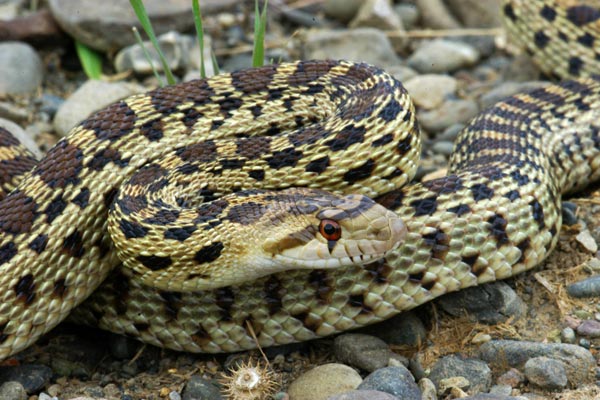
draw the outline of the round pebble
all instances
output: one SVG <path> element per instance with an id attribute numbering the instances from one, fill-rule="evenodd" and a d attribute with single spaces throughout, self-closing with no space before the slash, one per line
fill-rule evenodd
<path id="1" fill-rule="evenodd" d="M 479 52 L 473 47 L 467 44 L 461 42 L 442 39 L 437 39 L 432 41 L 423 43 L 407 60 L 408 65 L 413 68 L 422 73 L 438 73 L 451 72 L 461 68 L 470 66 L 476 63 L 479 59 Z"/>
<path id="2" fill-rule="evenodd" d="M 543 389 L 552 390 L 560 389 L 566 387 L 568 381 L 564 363 L 561 361 L 546 357 L 536 357 L 530 359 L 525 363 L 524 370 L 525 375 L 530 382 Z"/>
<path id="3" fill-rule="evenodd" d="M 329 397 L 338 394 L 344 393 L 357 388 L 361 384 L 362 379 L 358 373 L 350 367 L 342 364 L 332 363 L 318 366 L 308 371 L 301 375 L 288 386 L 288 393 L 291 399 L 296 400 L 325 400 Z"/>
<path id="4" fill-rule="evenodd" d="M 491 370 L 484 361 L 472 358 L 465 358 L 455 355 L 450 355 L 440 359 L 433 365 L 429 377 L 434 383 L 438 389 L 442 389 L 442 381 L 451 378 L 460 377 L 471 383 L 471 389 L 475 392 L 487 391 L 491 387 L 492 379 Z M 454 386 L 456 387 L 463 388 L 463 386 Z"/>
<path id="5" fill-rule="evenodd" d="M 388 366 L 391 353 L 387 344 L 382 340 L 373 336 L 362 334 L 343 334 L 334 339 L 333 351 L 336 358 L 341 362 L 361 369 L 370 372 Z"/>
<path id="6" fill-rule="evenodd" d="M 591 338 L 595 338 L 600 337 L 600 321 L 592 320 L 584 320 L 577 328 L 577 334 Z"/>
<path id="7" fill-rule="evenodd" d="M 0 44 L 0 95 L 18 95 L 36 92 L 41 84 L 43 79 L 43 68 L 41 60 L 34 48 L 28 44 L 19 42 L 5 42 Z"/>
<path id="8" fill-rule="evenodd" d="M 389 393 L 401 399 L 412 400 L 421 400 L 421 392 L 413 377 L 405 367 L 401 366 L 393 366 L 380 369 L 368 375 L 358 387 L 361 390 L 377 390 Z"/>

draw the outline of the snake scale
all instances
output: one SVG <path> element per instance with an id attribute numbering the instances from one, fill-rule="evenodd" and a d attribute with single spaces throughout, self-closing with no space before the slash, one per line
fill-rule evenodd
<path id="1" fill-rule="evenodd" d="M 510 30 L 517 31 L 534 58 L 547 62 L 557 40 L 578 42 L 582 50 L 545 69 L 562 76 L 563 72 L 582 77 L 508 98 L 479 115 L 459 134 L 447 176 L 426 182 L 404 185 L 413 177 L 420 148 L 419 131 L 411 101 L 400 83 L 377 67 L 341 61 L 307 61 L 268 66 L 154 90 L 113 104 L 78 125 L 38 163 L 6 131 L 0 131 L 0 183 L 3 191 L 0 203 L 0 360 L 25 348 L 66 317 L 167 348 L 196 352 L 229 352 L 255 348 L 254 333 L 262 347 L 318 338 L 380 321 L 452 291 L 508 277 L 539 265 L 556 243 L 561 224 L 560 197 L 598 178 L 600 158 L 600 77 L 586 77 L 589 63 L 598 63 L 595 43 L 587 38 L 600 14 L 597 9 L 549 1 L 513 1 L 502 5 Z M 291 257 L 321 255 L 342 258 L 341 264 L 298 265 L 288 270 L 247 271 L 245 261 L 226 280 L 211 284 L 211 277 L 223 271 L 211 267 L 231 247 L 247 241 L 271 254 L 290 251 Z M 183 244 L 202 233 L 188 246 L 200 271 L 193 265 L 178 272 L 180 250 L 169 253 L 155 241 L 158 236 Z M 226 243 L 222 234 L 256 226 L 266 245 L 239 236 Z M 270 223 L 286 231 L 276 240 L 262 233 Z M 360 244 L 342 244 L 354 229 Z M 300 218 L 283 224 L 291 210 Z M 116 246 L 110 239 L 108 229 L 118 237 Z M 310 242 L 313 250 L 297 252 Z M 108 217 L 109 207 L 118 218 Z M 159 287 L 148 286 L 157 278 Z"/>

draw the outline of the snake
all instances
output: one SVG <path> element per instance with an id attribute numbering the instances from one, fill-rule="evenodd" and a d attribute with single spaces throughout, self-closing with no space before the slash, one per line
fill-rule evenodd
<path id="1" fill-rule="evenodd" d="M 446 177 L 411 184 L 421 149 L 420 131 L 413 103 L 401 83 L 381 69 L 358 61 L 312 60 L 265 66 L 160 88 L 116 102 L 83 121 L 38 161 L 4 129 L 0 134 L 0 360 L 15 355 L 66 318 L 173 350 L 210 353 L 231 352 L 316 339 L 382 321 L 447 293 L 509 277 L 538 266 L 555 247 L 562 222 L 561 197 L 597 180 L 600 168 L 600 78 L 581 68 L 548 67 L 546 71 L 578 77 L 507 98 L 475 117 L 458 135 Z M 545 0 L 512 1 L 502 5 L 509 31 L 520 32 L 530 54 L 542 62 L 560 34 L 581 37 L 594 22 L 594 9 Z M 539 40 L 551 24 L 560 24 L 556 40 Z M 581 42 L 583 55 L 595 49 Z"/>

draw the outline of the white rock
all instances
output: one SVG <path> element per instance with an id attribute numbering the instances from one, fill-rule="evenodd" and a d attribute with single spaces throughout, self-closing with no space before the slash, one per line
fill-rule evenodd
<path id="1" fill-rule="evenodd" d="M 475 48 L 465 43 L 441 39 L 425 42 L 411 55 L 407 61 L 409 66 L 422 73 L 439 73 L 455 71 L 455 70 L 473 65 L 479 60 L 480 54 Z"/>
<path id="2" fill-rule="evenodd" d="M 17 95 L 35 92 L 42 83 L 43 75 L 43 68 L 41 60 L 34 48 L 25 43 L 19 42 L 5 42 L 0 44 L 0 95 L 13 94 Z"/>
<path id="3" fill-rule="evenodd" d="M 288 392 L 290 399 L 295 400 L 325 400 L 330 396 L 355 389 L 362 381 L 362 377 L 353 369 L 343 364 L 331 363 L 318 366 L 304 373 L 289 385 Z"/>
<path id="4" fill-rule="evenodd" d="M 442 104 L 447 97 L 456 93 L 457 87 L 457 80 L 449 75 L 435 74 L 425 74 L 414 77 L 405 82 L 404 86 L 408 91 L 416 105 L 425 109 L 432 109 L 437 107 Z"/>

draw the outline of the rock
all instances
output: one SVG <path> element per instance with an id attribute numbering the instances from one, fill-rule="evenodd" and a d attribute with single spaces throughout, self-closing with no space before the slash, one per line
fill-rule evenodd
<path id="1" fill-rule="evenodd" d="M 35 92 L 41 84 L 43 79 L 43 66 L 40 58 L 34 49 L 30 45 L 20 42 L 4 42 L 0 44 L 0 96 L 11 95 L 21 95 Z"/>
<path id="2" fill-rule="evenodd" d="M 10 102 L 0 101 L 0 118 L 4 118 L 16 122 L 23 122 L 29 119 L 30 115 L 29 111 L 25 108 Z"/>
<path id="3" fill-rule="evenodd" d="M 451 99 L 446 101 L 439 107 L 429 111 L 419 111 L 417 118 L 422 126 L 427 132 L 434 133 L 440 132 L 452 125 L 459 123 L 464 124 L 478 114 L 479 109 L 474 100 Z"/>
<path id="4" fill-rule="evenodd" d="M 487 391 L 491 387 L 492 379 L 491 371 L 485 362 L 477 359 L 469 358 L 463 358 L 455 355 L 451 355 L 439 359 L 433 366 L 429 378 L 436 386 L 440 390 L 442 380 L 455 377 L 462 377 L 470 383 L 470 390 L 476 392 Z"/>
<path id="5" fill-rule="evenodd" d="M 136 42 L 131 30 L 135 26 L 143 35 L 141 27 L 129 2 L 118 0 L 104 0 L 100 2 L 93 0 L 82 0 L 74 2 L 70 0 L 49 0 L 48 4 L 54 17 L 62 28 L 77 40 L 95 49 L 103 51 L 115 51 Z M 192 4 L 187 0 L 145 0 L 144 4 L 155 33 L 159 35 L 172 30 L 182 32 L 193 29 Z M 208 15 L 216 11 L 225 9 L 235 4 L 237 0 L 205 0 L 200 2 L 202 15 Z"/>
<path id="6" fill-rule="evenodd" d="M 511 368 L 497 378 L 497 383 L 501 385 L 506 385 L 515 388 L 517 387 L 525 382 L 525 378 L 524 374 L 515 368 Z"/>
<path id="7" fill-rule="evenodd" d="M 304 59 L 344 59 L 352 61 L 362 61 L 385 68 L 386 66 L 397 65 L 399 61 L 385 33 L 377 29 L 371 28 L 360 28 L 351 30 L 311 30 L 307 32 L 305 40 L 304 51 Z"/>
<path id="8" fill-rule="evenodd" d="M 593 355 L 586 349 L 576 345 L 555 343 L 550 344 L 524 341 L 498 340 L 494 340 L 482 345 L 479 350 L 479 357 L 489 363 L 494 367 L 501 369 L 506 369 L 507 367 L 522 368 L 527 361 L 531 358 L 543 356 L 562 361 L 564 363 L 569 382 L 573 386 L 577 386 L 593 379 L 593 369 L 595 362 Z"/>
<path id="9" fill-rule="evenodd" d="M 328 397 L 327 400 L 399 400 L 399 398 L 388 393 L 379 391 L 371 390 L 354 390 L 348 392 Z"/>
<path id="10" fill-rule="evenodd" d="M 575 332 L 572 328 L 568 327 L 567 327 L 561 330 L 561 340 L 563 343 L 567 343 L 572 344 L 576 342 L 576 337 Z"/>
<path id="11" fill-rule="evenodd" d="M 479 54 L 477 50 L 471 46 L 461 42 L 442 39 L 438 39 L 430 41 L 423 42 L 407 60 L 408 65 L 413 68 L 422 73 L 440 73 L 451 72 L 466 67 L 474 65 L 479 59 Z"/>
<path id="12" fill-rule="evenodd" d="M 589 278 L 588 278 L 569 285 L 567 287 L 567 292 L 570 296 L 578 298 L 594 297 L 598 297 L 600 294 L 600 276 L 594 276 Z"/>
<path id="13" fill-rule="evenodd" d="M 562 213 L 563 221 L 563 225 L 572 226 L 578 222 L 577 211 L 577 206 L 575 203 L 567 201 L 563 201 L 561 209 Z M 594 258 L 589 261 L 596 260 L 598 263 L 599 268 L 600 266 L 600 259 Z"/>
<path id="14" fill-rule="evenodd" d="M 530 382 L 543 389 L 548 390 L 558 390 L 566 387 L 568 382 L 564 364 L 562 361 L 546 357 L 535 357 L 530 359 L 525 363 L 524 370 L 525 375 Z"/>
<path id="15" fill-rule="evenodd" d="M 384 367 L 388 366 L 389 360 L 391 356 L 391 352 L 387 344 L 382 340 L 376 337 L 363 334 L 350 333 L 343 334 L 335 338 L 333 347 L 333 351 L 336 359 L 342 363 L 359 368 L 368 372 L 371 372 Z"/>
<path id="16" fill-rule="evenodd" d="M 418 385 L 422 393 L 422 399 L 420 400 L 437 400 L 437 391 L 435 385 L 430 379 L 426 378 L 423 378 L 419 380 Z"/>
<path id="17" fill-rule="evenodd" d="M 182 35 L 176 32 L 172 31 L 158 37 L 159 44 L 167 60 L 172 71 L 184 70 L 191 68 L 200 69 L 200 60 L 199 45 L 194 37 L 187 35 Z M 125 48 L 120 51 L 115 58 L 115 69 L 119 72 L 131 70 L 138 74 L 152 74 L 152 64 L 159 71 L 164 71 L 158 54 L 149 40 L 143 44 L 150 55 L 153 64 L 148 62 L 142 48 L 139 44 L 132 45 Z M 206 76 L 210 76 L 214 75 L 214 71 L 211 59 L 211 52 L 210 37 L 205 35 L 205 44 L 204 55 Z"/>
<path id="18" fill-rule="evenodd" d="M 518 318 L 525 312 L 526 306 L 513 289 L 504 282 L 499 281 L 490 283 L 485 285 L 473 287 L 460 291 L 448 294 L 440 298 L 438 303 L 445 311 L 454 316 L 462 316 L 466 313 L 472 318 L 479 322 L 489 324 L 496 324 L 505 321 L 510 318 Z"/>
<path id="19" fill-rule="evenodd" d="M 13 381 L 8 381 L 3 383 L 0 387 L 0 399 L 15 400 L 27 400 L 28 398 L 27 392 L 21 383 Z"/>
<path id="20" fill-rule="evenodd" d="M 27 134 L 20 126 L 9 120 L 0 117 L 0 128 L 3 128 L 10 132 L 14 137 L 30 151 L 32 152 L 37 159 L 39 159 L 42 157 L 42 153 L 32 137 Z"/>
<path id="21" fill-rule="evenodd" d="M 411 68 L 401 65 L 390 65 L 386 67 L 386 71 L 396 78 L 398 81 L 405 82 L 418 75 L 416 71 Z"/>
<path id="22" fill-rule="evenodd" d="M 405 367 L 399 366 L 393 366 L 380 369 L 369 374 L 358 387 L 359 390 L 379 390 L 393 395 L 404 400 L 421 400 L 421 392 L 409 371 Z"/>
<path id="23" fill-rule="evenodd" d="M 584 320 L 577 328 L 577 332 L 579 335 L 594 338 L 600 337 L 600 322 L 595 320 Z"/>
<path id="24" fill-rule="evenodd" d="M 328 17 L 335 19 L 344 23 L 348 22 L 354 18 L 364 0 L 326 0 L 323 5 L 323 10 Z"/>
<path id="25" fill-rule="evenodd" d="M 404 30 L 401 19 L 394 11 L 390 0 L 365 0 L 359 9 L 358 12 L 349 25 L 350 28 L 371 27 L 383 30 Z"/>
<path id="26" fill-rule="evenodd" d="M 598 246 L 596 242 L 589 231 L 590 230 L 584 229 L 576 235 L 576 239 L 588 252 L 592 253 L 596 253 L 598 250 Z"/>
<path id="27" fill-rule="evenodd" d="M 216 385 L 198 375 L 192 375 L 186 384 L 182 392 L 182 400 L 219 400 L 223 399 L 219 389 Z"/>
<path id="28" fill-rule="evenodd" d="M 498 0 L 444 0 L 448 8 L 453 15 L 456 16 L 463 26 L 471 28 L 493 28 L 502 26 L 502 20 L 501 9 Z"/>
<path id="29" fill-rule="evenodd" d="M 451 76 L 438 74 L 426 74 L 416 76 L 404 83 L 405 88 L 407 89 L 415 105 L 425 109 L 432 109 L 441 105 L 447 97 L 454 95 L 457 89 L 457 80 Z"/>
<path id="30" fill-rule="evenodd" d="M 71 128 L 88 117 L 94 112 L 119 100 L 134 94 L 146 91 L 146 89 L 137 85 L 120 82 L 106 82 L 95 80 L 89 80 L 76 90 L 62 105 L 57 112 L 53 122 L 56 132 L 62 136 L 66 135 Z"/>
<path id="31" fill-rule="evenodd" d="M 414 4 L 406 3 L 401 3 L 394 6 L 395 13 L 399 16 L 403 26 L 406 30 L 414 28 L 417 24 L 419 20 L 420 16 L 418 8 Z"/>
<path id="32" fill-rule="evenodd" d="M 515 82 L 509 81 L 502 83 L 480 97 L 480 106 L 483 108 L 487 108 L 504 99 L 515 94 L 543 87 L 548 86 L 548 82 L 535 81 L 523 82 Z"/>
<path id="33" fill-rule="evenodd" d="M 442 396 L 447 393 L 451 393 L 453 388 L 459 389 L 466 392 L 470 386 L 469 380 L 464 377 L 460 376 L 448 377 L 450 378 L 441 379 L 438 384 L 439 385 L 438 394 Z"/>
<path id="34" fill-rule="evenodd" d="M 490 388 L 490 389 L 489 393 L 494 395 L 503 396 L 510 396 L 513 388 L 509 385 L 495 385 Z"/>
<path id="35" fill-rule="evenodd" d="M 454 143 L 458 136 L 460 132 L 465 126 L 466 125 L 460 123 L 456 123 L 446 128 L 441 134 L 437 135 L 435 139 L 437 140 L 444 141 L 448 141 Z"/>
<path id="36" fill-rule="evenodd" d="M 427 332 L 422 321 L 413 311 L 403 313 L 374 325 L 363 328 L 359 331 L 378 337 L 386 343 L 392 345 L 405 345 L 415 347 L 425 343 Z"/>
<path id="37" fill-rule="evenodd" d="M 436 141 L 431 148 L 434 153 L 443 155 L 448 156 L 452 154 L 454 146 L 453 142 L 447 141 Z"/>
<path id="38" fill-rule="evenodd" d="M 24 365 L 0 367 L 0 382 L 8 382 L 12 381 L 21 384 L 25 391 L 29 394 L 37 393 L 49 383 L 52 376 L 52 371 L 48 366 L 33 364 L 24 364 Z"/>
<path id="39" fill-rule="evenodd" d="M 288 392 L 290 399 L 297 400 L 324 400 L 333 395 L 344 393 L 350 390 L 356 389 L 362 381 L 362 377 L 353 369 L 343 364 L 331 363 L 318 366 L 308 371 L 301 375 L 289 385 Z"/>
<path id="40" fill-rule="evenodd" d="M 452 14 L 451 14 L 442 0 L 417 0 L 415 3 L 418 10 L 421 16 L 421 20 L 424 26 L 424 27 L 432 29 L 457 29 L 461 27 L 460 24 Z"/>

